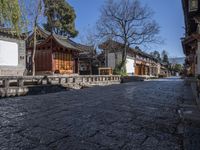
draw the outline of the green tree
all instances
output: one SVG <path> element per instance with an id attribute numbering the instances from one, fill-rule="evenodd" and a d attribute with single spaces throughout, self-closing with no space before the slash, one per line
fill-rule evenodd
<path id="1" fill-rule="evenodd" d="M 151 52 L 150 55 L 151 55 L 159 61 L 161 61 L 161 56 L 159 52 L 157 51 L 153 51 L 155 52 Z"/>
<path id="2" fill-rule="evenodd" d="M 21 16 L 22 18 L 21 14 L 19 2 L 18 0 L 12 0 L 12 2 L 9 0 L 0 0 L 0 23 L 2 26 L 14 29 L 17 33 L 19 33 L 21 29 Z"/>
<path id="3" fill-rule="evenodd" d="M 176 72 L 180 72 L 179 73 L 181 72 L 183 68 L 181 64 L 175 64 L 174 69 L 172 69 Z"/>
<path id="4" fill-rule="evenodd" d="M 169 64 L 169 60 L 167 51 L 163 50 L 162 53 L 162 62 L 168 64 Z"/>
<path id="5" fill-rule="evenodd" d="M 76 15 L 74 10 L 73 7 L 70 6 L 69 3 L 64 0 L 42 0 L 44 1 L 45 11 L 44 9 L 44 14 L 47 18 L 47 23 L 44 24 L 44 28 L 49 31 L 57 34 L 69 37 L 76 37 L 78 33 L 75 28 L 75 21 Z"/>

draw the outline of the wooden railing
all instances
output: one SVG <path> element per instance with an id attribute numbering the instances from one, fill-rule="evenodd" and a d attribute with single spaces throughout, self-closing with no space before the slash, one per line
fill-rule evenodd
<path id="1" fill-rule="evenodd" d="M 100 68 L 98 69 L 99 75 L 112 75 L 113 73 L 113 72 L 112 68 Z"/>

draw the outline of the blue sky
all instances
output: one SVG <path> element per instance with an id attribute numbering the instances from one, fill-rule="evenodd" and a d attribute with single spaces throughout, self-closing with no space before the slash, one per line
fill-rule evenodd
<path id="1" fill-rule="evenodd" d="M 161 45 L 150 45 L 148 49 L 145 49 L 145 51 L 149 52 L 153 50 L 159 50 L 157 51 L 167 50 L 169 54 L 170 57 L 179 57 L 184 56 L 182 50 L 180 38 L 184 36 L 184 24 L 181 0 L 140 0 L 143 5 L 147 4 L 154 12 L 154 18 L 158 23 L 160 26 L 160 36 L 164 39 L 165 43 Z M 76 22 L 76 26 L 77 30 L 81 33 L 79 37 L 76 38 L 77 41 L 80 41 L 82 35 L 83 37 L 84 33 L 87 33 L 85 31 L 94 26 L 100 15 L 100 9 L 104 2 L 104 0 L 68 0 L 69 2 L 74 8 L 76 12 L 77 17 Z"/>

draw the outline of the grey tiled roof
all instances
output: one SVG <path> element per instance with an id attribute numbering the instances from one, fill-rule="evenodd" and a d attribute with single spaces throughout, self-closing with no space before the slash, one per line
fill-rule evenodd
<path id="1" fill-rule="evenodd" d="M 71 49 L 78 50 L 83 52 L 87 51 L 94 50 L 94 47 L 90 46 L 88 46 L 81 44 L 75 42 L 68 38 L 67 37 L 55 34 L 51 34 L 51 33 L 43 29 L 39 26 L 37 28 L 47 37 L 52 35 L 57 42 L 63 46 Z"/>
<path id="2" fill-rule="evenodd" d="M 77 47 L 76 47 L 69 42 L 67 38 L 63 38 L 59 36 L 58 36 L 55 34 L 53 34 L 54 39 L 61 45 L 64 47 L 75 50 L 81 50 Z"/>
<path id="3" fill-rule="evenodd" d="M 110 45 L 112 50 L 112 48 L 116 49 L 114 48 L 120 48 L 118 49 L 123 48 L 123 44 L 119 42 L 113 40 L 109 40 L 105 42 L 98 47 L 102 49 L 104 49 L 102 48 L 106 45 L 107 48 L 110 48 Z M 152 59 L 156 61 L 158 61 L 158 60 L 149 54 L 139 49 L 135 48 L 129 47 L 129 51 L 131 51 L 144 57 L 146 57 Z"/>

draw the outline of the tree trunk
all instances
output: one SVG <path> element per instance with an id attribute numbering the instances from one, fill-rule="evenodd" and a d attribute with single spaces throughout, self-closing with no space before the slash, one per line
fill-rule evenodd
<path id="1" fill-rule="evenodd" d="M 36 30 L 37 28 L 35 24 L 34 29 L 34 43 L 32 57 L 32 76 L 35 76 L 35 57 L 36 49 L 37 39 L 36 35 L 37 36 Z"/>
<path id="2" fill-rule="evenodd" d="M 127 53 L 128 45 L 127 47 L 127 42 L 125 42 L 124 47 L 122 54 L 122 61 L 120 67 L 120 69 L 124 71 L 125 73 L 126 71 L 126 63 Z"/>

